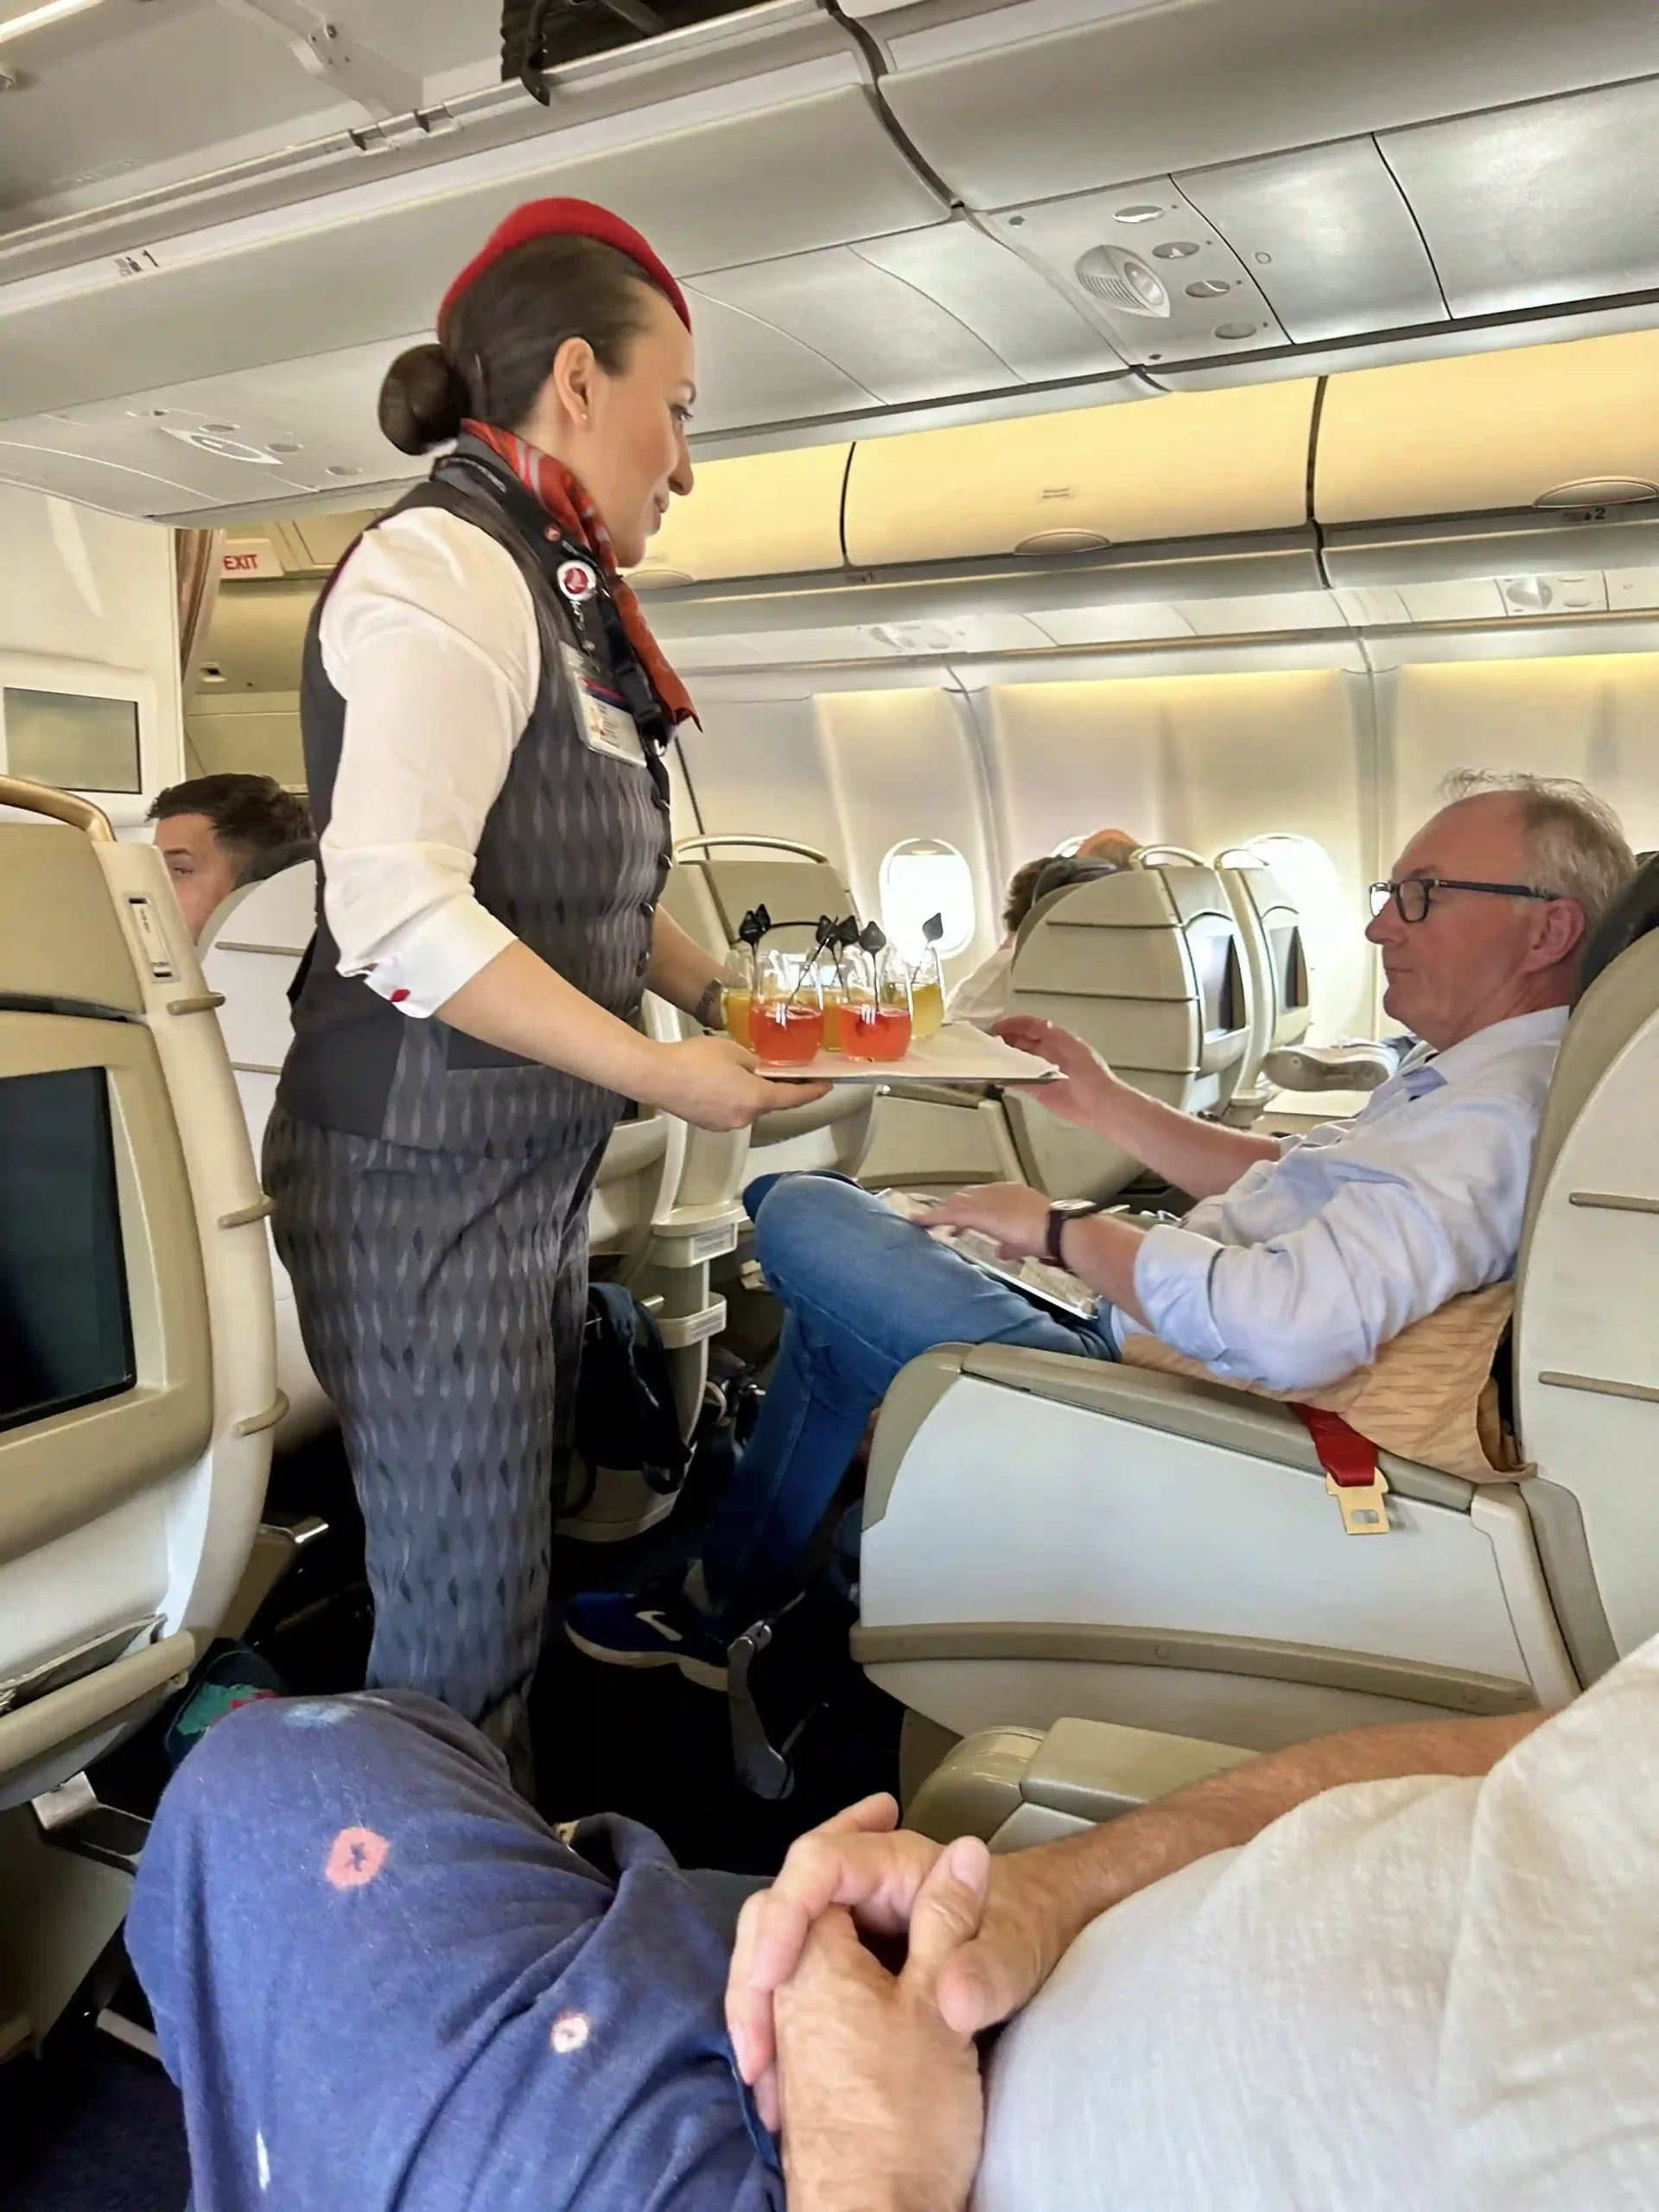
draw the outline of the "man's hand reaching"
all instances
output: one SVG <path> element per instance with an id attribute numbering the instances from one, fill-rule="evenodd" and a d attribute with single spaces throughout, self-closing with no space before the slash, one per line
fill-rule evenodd
<path id="1" fill-rule="evenodd" d="M 1059 1026 L 1035 1016 L 1014 1015 L 993 1024 L 993 1033 L 1014 1048 L 1046 1060 L 1059 1070 L 1063 1080 L 1020 1085 L 1020 1092 L 1065 1120 L 1110 1135 L 1113 1113 L 1124 1087 L 1099 1055 L 1082 1039 Z"/>

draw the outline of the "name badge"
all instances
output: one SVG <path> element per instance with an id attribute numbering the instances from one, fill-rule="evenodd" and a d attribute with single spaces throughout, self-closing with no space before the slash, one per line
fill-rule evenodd
<path id="1" fill-rule="evenodd" d="M 592 751 L 640 766 L 645 766 L 643 745 L 636 722 L 620 696 L 604 683 L 591 663 L 580 652 L 569 645 L 560 647 L 583 741 Z"/>

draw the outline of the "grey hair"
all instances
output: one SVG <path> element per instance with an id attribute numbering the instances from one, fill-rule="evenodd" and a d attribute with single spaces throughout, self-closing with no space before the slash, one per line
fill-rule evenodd
<path id="1" fill-rule="evenodd" d="M 1446 777 L 1440 791 L 1446 804 L 1487 795 L 1513 795 L 1521 809 L 1529 877 L 1533 887 L 1578 902 L 1585 913 L 1586 935 L 1592 931 L 1628 884 L 1636 868 L 1635 858 L 1615 810 L 1580 781 L 1522 772 L 1460 769 Z"/>

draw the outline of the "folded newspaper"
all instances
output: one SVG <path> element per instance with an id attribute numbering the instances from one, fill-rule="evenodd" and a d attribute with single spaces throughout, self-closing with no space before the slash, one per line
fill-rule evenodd
<path id="1" fill-rule="evenodd" d="M 979 1231 L 942 1226 L 927 1229 L 927 1233 L 991 1276 L 1014 1287 L 1070 1319 L 1094 1320 L 1099 1306 L 1098 1294 L 1071 1273 L 1034 1257 L 1012 1262 L 1003 1257 L 995 1240 Z M 888 1188 L 875 1194 L 900 1217 L 925 1227 L 934 1200 L 918 1192 Z"/>

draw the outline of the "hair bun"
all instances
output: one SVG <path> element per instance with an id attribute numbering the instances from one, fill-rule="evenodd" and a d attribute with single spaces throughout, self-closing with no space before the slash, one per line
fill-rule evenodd
<path id="1" fill-rule="evenodd" d="M 459 436 L 464 417 L 473 410 L 467 386 L 441 346 L 429 342 L 404 352 L 389 368 L 380 390 L 378 414 L 381 431 L 398 450 L 417 456 Z"/>

